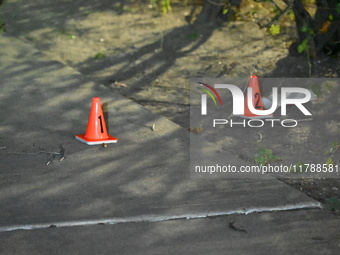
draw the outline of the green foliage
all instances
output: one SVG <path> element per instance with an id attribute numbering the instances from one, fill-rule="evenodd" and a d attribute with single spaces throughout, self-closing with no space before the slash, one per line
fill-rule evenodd
<path id="1" fill-rule="evenodd" d="M 303 40 L 298 47 L 298 52 L 300 53 L 307 52 L 309 47 L 309 38 L 307 38 Z"/>
<path id="2" fill-rule="evenodd" d="M 117 14 L 121 14 L 125 12 L 130 12 L 132 11 L 131 7 L 128 6 L 121 3 L 116 3 L 114 7 L 115 11 L 119 13 Z"/>
<path id="3" fill-rule="evenodd" d="M 322 83 L 322 91 L 325 92 L 330 93 L 335 87 L 335 83 L 331 81 L 324 81 L 326 82 Z"/>
<path id="4" fill-rule="evenodd" d="M 335 164 L 334 159 L 333 161 L 332 157 L 328 157 L 326 160 L 325 164 L 328 166 L 333 165 Z"/>
<path id="5" fill-rule="evenodd" d="M 296 165 L 290 168 L 290 172 L 293 173 L 302 173 L 306 171 L 307 167 L 307 165 L 306 165 L 302 162 L 298 162 Z"/>
<path id="6" fill-rule="evenodd" d="M 312 84 L 308 86 L 309 89 L 313 91 L 316 95 L 318 97 L 325 93 L 331 93 L 334 88 L 336 87 L 336 83 L 332 81 L 326 81 L 322 83 L 321 86 L 316 84 Z"/>
<path id="7" fill-rule="evenodd" d="M 330 205 L 331 209 L 332 210 L 336 212 L 340 212 L 340 199 L 336 197 L 332 197 L 328 199 L 327 198 L 326 203 Z"/>
<path id="8" fill-rule="evenodd" d="M 319 97 L 321 94 L 321 90 L 320 86 L 315 84 L 312 84 L 308 86 L 309 89 L 313 91 L 315 95 Z"/>
<path id="9" fill-rule="evenodd" d="M 301 32 L 307 32 L 308 31 L 308 27 L 307 26 L 303 26 L 301 29 Z"/>
<path id="10" fill-rule="evenodd" d="M 336 141 L 333 141 L 332 143 L 332 147 L 333 151 L 334 149 L 339 147 L 340 145 L 340 143 Z"/>
<path id="11" fill-rule="evenodd" d="M 190 39 L 193 40 L 195 40 L 197 37 L 198 36 L 197 32 L 192 32 L 190 35 Z"/>
<path id="12" fill-rule="evenodd" d="M 270 28 L 270 31 L 272 35 L 275 35 L 280 34 L 280 25 L 278 25 L 272 24 Z"/>
<path id="13" fill-rule="evenodd" d="M 224 5 L 223 8 L 222 12 L 224 16 L 225 15 L 227 14 L 229 10 L 227 5 Z"/>
<path id="14" fill-rule="evenodd" d="M 271 149 L 264 147 L 263 148 L 259 148 L 259 151 L 257 155 L 256 156 L 255 160 L 257 164 L 261 165 L 265 165 L 273 161 L 278 161 L 282 159 L 278 156 L 273 155 L 273 153 Z"/>
<path id="15" fill-rule="evenodd" d="M 280 13 L 280 9 L 278 7 L 274 7 L 273 9 L 273 13 L 276 14 Z"/>
<path id="16" fill-rule="evenodd" d="M 335 165 L 336 163 L 333 158 L 333 157 L 337 151 L 338 151 L 340 147 L 340 143 L 336 141 L 333 141 L 331 145 L 330 149 L 328 149 L 325 153 L 329 155 L 330 155 L 326 160 L 325 164 L 330 165 Z"/>
<path id="17" fill-rule="evenodd" d="M 163 14 L 166 14 L 172 10 L 171 4 L 171 0 L 150 0 L 150 4 L 156 8 L 158 10 L 159 10 L 159 6 L 161 6 L 161 10 Z"/>
<path id="18" fill-rule="evenodd" d="M 98 60 L 101 59 L 106 58 L 106 55 L 104 53 L 100 52 L 98 52 L 94 57 L 94 59 Z"/>
<path id="19" fill-rule="evenodd" d="M 162 0 L 162 12 L 165 14 L 171 11 L 172 10 L 171 5 L 171 0 Z"/>
<path id="20" fill-rule="evenodd" d="M 330 154 L 334 155 L 336 152 L 340 147 L 340 143 L 336 141 L 333 141 L 331 145 L 330 150 L 329 148 L 326 152 L 326 154 Z"/>
<path id="21" fill-rule="evenodd" d="M 64 36 L 68 37 L 68 39 L 75 39 L 77 38 L 76 35 L 75 36 L 72 32 L 60 29 L 59 31 L 58 29 L 58 33 Z"/>
<path id="22" fill-rule="evenodd" d="M 5 23 L 1 18 L 0 16 L 0 33 L 2 33 L 6 32 L 6 28 Z"/>
<path id="23" fill-rule="evenodd" d="M 298 52 L 300 53 L 307 52 L 308 55 L 309 48 L 309 44 L 310 40 L 312 40 L 315 35 L 314 31 L 309 27 L 305 25 L 301 28 L 301 32 L 309 33 L 308 34 L 307 38 L 306 38 L 302 41 L 298 47 Z"/>

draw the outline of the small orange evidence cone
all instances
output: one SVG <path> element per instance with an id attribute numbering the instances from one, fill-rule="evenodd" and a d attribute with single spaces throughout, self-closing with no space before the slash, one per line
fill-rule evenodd
<path id="1" fill-rule="evenodd" d="M 95 96 L 92 100 L 92 104 L 88 121 L 86 132 L 85 134 L 75 135 L 76 139 L 89 145 L 105 144 L 110 143 L 115 143 L 119 140 L 118 139 L 108 134 L 104 117 L 101 104 L 100 103 L 100 98 Z"/>
<path id="2" fill-rule="evenodd" d="M 260 91 L 260 87 L 259 83 L 258 78 L 256 75 L 252 75 L 249 83 L 248 88 L 252 88 L 252 99 L 253 107 L 257 110 L 264 110 L 261 93 Z M 272 114 L 268 115 L 257 115 L 253 113 L 249 110 L 248 103 L 248 93 L 245 99 L 244 115 L 238 115 L 239 117 L 252 119 L 253 118 L 261 119 L 264 118 L 272 118 L 273 116 Z"/>

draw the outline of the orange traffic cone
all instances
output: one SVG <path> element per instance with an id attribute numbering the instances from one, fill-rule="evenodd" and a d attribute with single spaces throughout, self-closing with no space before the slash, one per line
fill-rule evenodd
<path id="1" fill-rule="evenodd" d="M 100 103 L 100 98 L 95 96 L 92 100 L 92 104 L 88 121 L 86 132 L 87 133 L 79 135 L 75 135 L 76 139 L 89 145 L 103 144 L 110 143 L 115 143 L 119 140 L 118 139 L 108 134 L 103 113 L 101 104 Z"/>
<path id="2" fill-rule="evenodd" d="M 252 76 L 251 76 L 248 88 L 252 88 L 252 99 L 253 107 L 257 110 L 264 110 L 260 88 L 258 80 L 258 76 L 254 75 Z M 253 113 L 249 110 L 248 103 L 248 93 L 245 99 L 244 115 L 238 115 L 239 117 L 248 118 L 255 118 L 259 119 L 266 118 L 271 118 L 274 116 L 272 115 L 257 115 Z"/>

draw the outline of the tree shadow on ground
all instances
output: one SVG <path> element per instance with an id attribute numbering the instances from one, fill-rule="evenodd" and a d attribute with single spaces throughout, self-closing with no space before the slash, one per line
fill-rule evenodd
<path id="1" fill-rule="evenodd" d="M 132 84 L 132 87 L 142 85 L 146 85 L 150 82 L 150 78 L 156 77 L 168 70 L 171 66 L 175 64 L 176 59 L 187 56 L 206 42 L 210 38 L 215 28 L 202 22 L 198 21 L 193 24 L 188 24 L 188 25 L 176 28 L 167 33 L 162 37 L 161 41 L 157 41 L 139 48 L 129 56 L 129 61 L 122 66 L 113 76 L 106 79 L 106 83 L 112 80 L 125 80 L 133 76 L 137 73 L 143 73 L 150 72 L 137 84 Z M 78 66 L 80 71 L 89 74 L 93 73 L 104 67 L 102 66 L 108 67 L 117 65 L 122 62 L 126 62 L 126 56 L 105 60 L 99 65 L 94 65 L 92 58 Z M 143 61 L 139 59 L 151 54 L 149 58 Z M 190 39 L 190 35 L 197 36 L 199 38 L 194 40 Z M 188 37 L 188 40 L 183 40 L 183 36 Z"/>
<path id="2" fill-rule="evenodd" d="M 104 85 L 109 85 L 114 81 L 121 81 L 129 79 L 137 74 L 143 74 L 142 78 L 129 85 L 130 89 L 141 89 L 151 83 L 156 78 L 165 72 L 174 65 L 177 59 L 187 56 L 206 42 L 212 34 L 215 28 L 211 25 L 197 20 L 194 24 L 190 24 L 173 29 L 165 34 L 160 41 L 156 41 L 137 49 L 127 57 L 125 56 L 109 58 L 104 60 L 99 64 L 94 62 L 92 58 L 77 66 L 81 73 L 85 73 L 89 75 L 104 68 L 110 68 L 124 63 L 111 77 L 107 77 L 101 81 Z M 193 40 L 190 36 L 195 37 Z"/>
<path id="3" fill-rule="evenodd" d="M 27 34 L 35 30 L 42 30 L 49 27 L 58 26 L 60 29 L 64 27 L 69 19 L 78 18 L 84 18 L 92 13 L 110 10 L 119 14 L 120 14 L 123 7 L 131 4 L 132 0 L 121 1 L 123 0 L 107 0 L 95 1 L 91 0 L 71 1 L 64 0 L 54 1 L 49 0 L 45 1 L 5 1 L 1 7 L 1 11 L 5 21 L 9 20 L 5 26 L 11 26 L 7 30 L 13 35 L 18 35 Z M 13 19 L 21 25 L 19 26 L 11 27 Z"/>
<path id="4" fill-rule="evenodd" d="M 83 74 L 109 87 L 116 81 L 128 83 L 127 88 L 121 89 L 117 92 L 142 104 L 166 108 L 173 107 L 181 111 L 188 112 L 187 93 L 176 93 L 180 99 L 174 104 L 169 101 L 164 102 L 158 98 L 145 97 L 140 101 L 136 99 L 135 95 L 152 84 L 163 74 L 173 67 L 178 59 L 186 57 L 205 44 L 217 27 L 198 20 L 191 24 L 187 24 L 168 30 L 159 32 L 159 37 L 146 30 L 150 35 L 151 43 L 144 43 L 140 46 L 123 47 L 117 50 L 123 52 L 114 55 L 106 54 L 107 56 L 99 61 L 92 56 L 85 56 L 88 58 L 79 64 L 66 63 L 75 68 Z M 47 1 L 43 3 L 18 1 L 13 3 L 6 3 L 4 15 L 8 23 L 8 33 L 15 36 L 19 36 L 29 40 L 39 49 L 43 51 L 52 51 L 55 42 L 54 38 L 63 35 L 74 34 L 85 40 L 88 34 L 96 34 L 96 27 L 88 27 L 74 26 L 71 20 L 85 20 L 89 15 L 98 14 L 98 19 L 103 12 L 119 16 L 122 6 L 132 6 L 133 1 L 92 1 L 86 0 L 81 2 L 77 1 Z M 108 33 L 112 33 L 115 28 L 113 23 Z M 184 87 L 170 86 L 179 91 Z M 110 40 L 118 40 L 115 35 Z M 158 26 L 157 21 L 151 25 Z M 30 12 L 24 12 L 25 8 Z M 130 29 L 127 25 L 124 29 Z M 143 12 L 142 7 L 139 12 Z M 66 50 L 64 54 L 69 54 Z"/>
<path id="5" fill-rule="evenodd" d="M 339 57 L 335 56 L 327 56 L 325 55 L 317 57 L 319 58 L 309 60 L 306 56 L 302 56 L 298 57 L 288 55 L 284 58 L 277 61 L 275 69 L 269 73 L 264 76 L 273 78 L 276 77 L 296 78 L 294 77 L 307 78 L 311 77 L 318 78 L 334 78 L 340 76 L 340 72 Z"/>

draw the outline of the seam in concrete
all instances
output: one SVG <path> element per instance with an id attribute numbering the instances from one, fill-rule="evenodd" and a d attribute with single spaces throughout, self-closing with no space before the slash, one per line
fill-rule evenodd
<path id="1" fill-rule="evenodd" d="M 122 223 L 128 223 L 151 222 L 159 222 L 172 220 L 187 219 L 199 219 L 203 218 L 221 216 L 225 216 L 237 214 L 246 215 L 254 213 L 273 212 L 288 211 L 306 209 L 322 209 L 322 205 L 317 202 L 312 202 L 310 203 L 303 203 L 299 204 L 287 205 L 279 207 L 263 207 L 253 208 L 245 210 L 240 210 L 226 211 L 203 213 L 192 214 L 172 215 L 163 215 L 159 216 L 155 215 L 146 215 L 131 217 L 122 217 L 101 219 L 91 220 L 80 220 L 59 222 L 38 224 L 28 224 L 9 226 L 0 227 L 0 232 L 7 232 L 21 230 L 32 230 L 52 228 L 72 227 L 81 226 L 97 225 L 101 224 L 106 225 L 110 225 Z"/>

